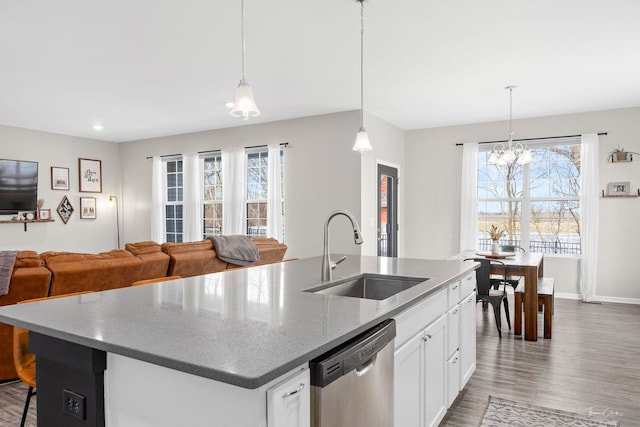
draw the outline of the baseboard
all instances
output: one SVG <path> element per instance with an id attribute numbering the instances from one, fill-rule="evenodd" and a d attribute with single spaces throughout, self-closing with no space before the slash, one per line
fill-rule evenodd
<path id="1" fill-rule="evenodd" d="M 615 297 L 607 296 L 600 296 L 596 295 L 591 302 L 605 302 L 614 303 L 633 304 L 640 305 L 640 299 L 636 298 Z M 577 294 L 569 293 L 555 293 L 555 298 L 578 300 L 582 299 L 581 295 Z"/>

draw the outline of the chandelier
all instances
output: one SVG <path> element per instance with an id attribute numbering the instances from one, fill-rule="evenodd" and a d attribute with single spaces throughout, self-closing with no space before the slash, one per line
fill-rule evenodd
<path id="1" fill-rule="evenodd" d="M 518 141 L 514 143 L 513 138 L 514 133 L 512 129 L 512 95 L 513 89 L 517 86 L 511 85 L 504 88 L 509 90 L 510 104 L 509 129 L 507 143 L 502 143 L 496 144 L 490 153 L 487 163 L 493 165 L 508 166 L 516 164 L 521 165 L 530 163 L 532 159 L 532 154 L 530 149 L 524 144 Z"/>

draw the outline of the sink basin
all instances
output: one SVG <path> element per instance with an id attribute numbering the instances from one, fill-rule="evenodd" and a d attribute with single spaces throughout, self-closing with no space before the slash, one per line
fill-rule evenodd
<path id="1" fill-rule="evenodd" d="M 319 294 L 333 295 L 378 300 L 383 300 L 423 282 L 429 278 L 422 278 L 366 274 L 342 280 L 318 287 L 306 290 L 304 291 Z"/>

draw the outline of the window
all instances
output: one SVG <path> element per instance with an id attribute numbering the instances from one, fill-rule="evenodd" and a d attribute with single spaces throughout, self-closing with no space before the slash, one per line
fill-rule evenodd
<path id="1" fill-rule="evenodd" d="M 182 159 L 169 159 L 164 161 L 164 174 L 166 182 L 164 187 L 166 190 L 164 204 L 164 210 L 165 236 L 166 242 L 183 242 L 183 195 L 184 191 L 183 182 L 183 163 Z"/>
<path id="2" fill-rule="evenodd" d="M 267 204 L 268 182 L 268 150 L 247 153 L 247 189 L 246 234 L 251 237 L 265 237 L 267 226 Z"/>
<path id="3" fill-rule="evenodd" d="M 551 254 L 580 254 L 580 168 L 581 145 L 577 139 L 556 144 L 534 145 L 532 149 L 533 159 L 531 164 L 504 166 L 486 164 L 491 147 L 479 152 L 478 165 L 478 188 L 477 249 L 482 250 L 490 250 L 491 242 L 487 232 L 492 224 L 505 231 L 505 235 L 498 243 L 521 246 L 529 251 Z"/>
<path id="4" fill-rule="evenodd" d="M 269 169 L 269 153 L 266 148 L 247 152 L 247 192 L 246 215 L 246 234 L 251 237 L 265 237 L 267 232 Z M 282 208 L 282 235 L 284 239 L 284 153 L 282 149 L 279 152 L 281 185 L 280 188 L 280 201 Z"/>
<path id="5" fill-rule="evenodd" d="M 215 235 L 220 235 L 223 231 L 223 193 L 222 170 L 222 161 L 220 153 L 207 155 L 203 160 L 203 238 Z"/>

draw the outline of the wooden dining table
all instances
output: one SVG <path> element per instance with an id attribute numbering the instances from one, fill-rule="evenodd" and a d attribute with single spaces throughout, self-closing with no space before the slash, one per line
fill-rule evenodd
<path id="1" fill-rule="evenodd" d="M 489 253 L 486 253 L 488 259 L 495 259 L 508 266 L 508 276 L 520 276 L 524 277 L 525 284 L 524 301 L 524 338 L 528 341 L 537 341 L 538 335 L 537 325 L 538 307 L 538 278 L 543 278 L 544 257 L 542 253 L 517 252 L 512 255 L 503 257 L 497 259 Z M 467 251 L 463 251 L 455 257 L 459 259 L 479 257 L 484 257 L 482 252 Z M 491 274 L 504 274 L 503 268 L 498 264 L 493 264 L 491 268 Z"/>

